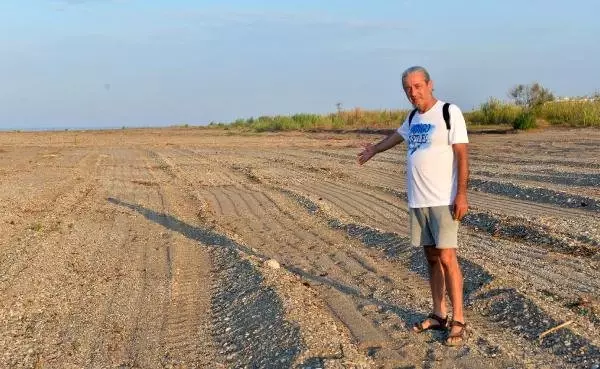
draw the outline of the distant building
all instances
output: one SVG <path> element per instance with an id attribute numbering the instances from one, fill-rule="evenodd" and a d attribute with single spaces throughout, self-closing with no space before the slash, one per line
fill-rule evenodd
<path id="1" fill-rule="evenodd" d="M 591 102 L 599 99 L 599 97 L 595 96 L 563 96 L 561 97 L 556 97 L 554 101 L 551 102 Z"/>

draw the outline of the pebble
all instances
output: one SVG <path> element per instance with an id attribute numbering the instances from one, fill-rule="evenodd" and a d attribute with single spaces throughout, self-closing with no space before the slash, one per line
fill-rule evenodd
<path id="1" fill-rule="evenodd" d="M 265 265 L 271 268 L 272 269 L 280 269 L 280 265 L 278 261 L 274 259 L 270 259 L 265 262 Z"/>
<path id="2" fill-rule="evenodd" d="M 363 311 L 368 312 L 375 312 L 379 310 L 379 308 L 378 306 L 373 304 L 368 304 L 370 305 L 365 305 L 362 309 Z"/>

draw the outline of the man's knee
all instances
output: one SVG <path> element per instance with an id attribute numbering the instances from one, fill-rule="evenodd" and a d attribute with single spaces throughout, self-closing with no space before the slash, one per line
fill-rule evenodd
<path id="1" fill-rule="evenodd" d="M 456 249 L 441 249 L 440 251 L 439 258 L 439 262 L 441 262 L 444 267 L 448 268 L 448 267 L 452 268 L 453 267 L 458 266 L 457 256 L 456 253 Z"/>
<path id="2" fill-rule="evenodd" d="M 440 256 L 440 250 L 437 249 L 433 246 L 426 246 L 425 249 L 425 255 L 428 263 L 430 267 L 433 267 L 441 263 Z"/>

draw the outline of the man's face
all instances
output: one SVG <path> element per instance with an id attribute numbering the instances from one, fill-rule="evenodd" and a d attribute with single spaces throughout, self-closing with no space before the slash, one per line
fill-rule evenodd
<path id="1" fill-rule="evenodd" d="M 403 82 L 403 87 L 409 101 L 417 108 L 422 108 L 433 99 L 433 81 L 426 82 L 424 73 L 417 71 L 407 75 Z"/>

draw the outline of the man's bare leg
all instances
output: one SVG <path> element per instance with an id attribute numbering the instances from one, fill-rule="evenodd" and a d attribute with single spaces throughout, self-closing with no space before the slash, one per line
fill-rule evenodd
<path id="1" fill-rule="evenodd" d="M 447 310 L 444 298 L 446 289 L 445 286 L 445 279 L 444 270 L 440 258 L 440 250 L 436 249 L 435 246 L 425 246 L 424 248 L 426 257 L 428 262 L 430 278 L 429 278 L 433 304 L 433 313 L 442 318 L 445 318 L 447 314 Z M 438 322 L 432 319 L 428 319 L 423 322 L 423 328 L 427 328 L 433 324 L 438 324 Z"/>
<path id="2" fill-rule="evenodd" d="M 439 258 L 442 266 L 446 285 L 452 306 L 453 312 L 453 320 L 463 323 L 465 322 L 463 310 L 463 277 L 457 258 L 456 249 L 439 249 L 440 254 Z M 450 332 L 451 335 L 460 332 L 461 328 L 457 326 L 453 326 Z"/>

